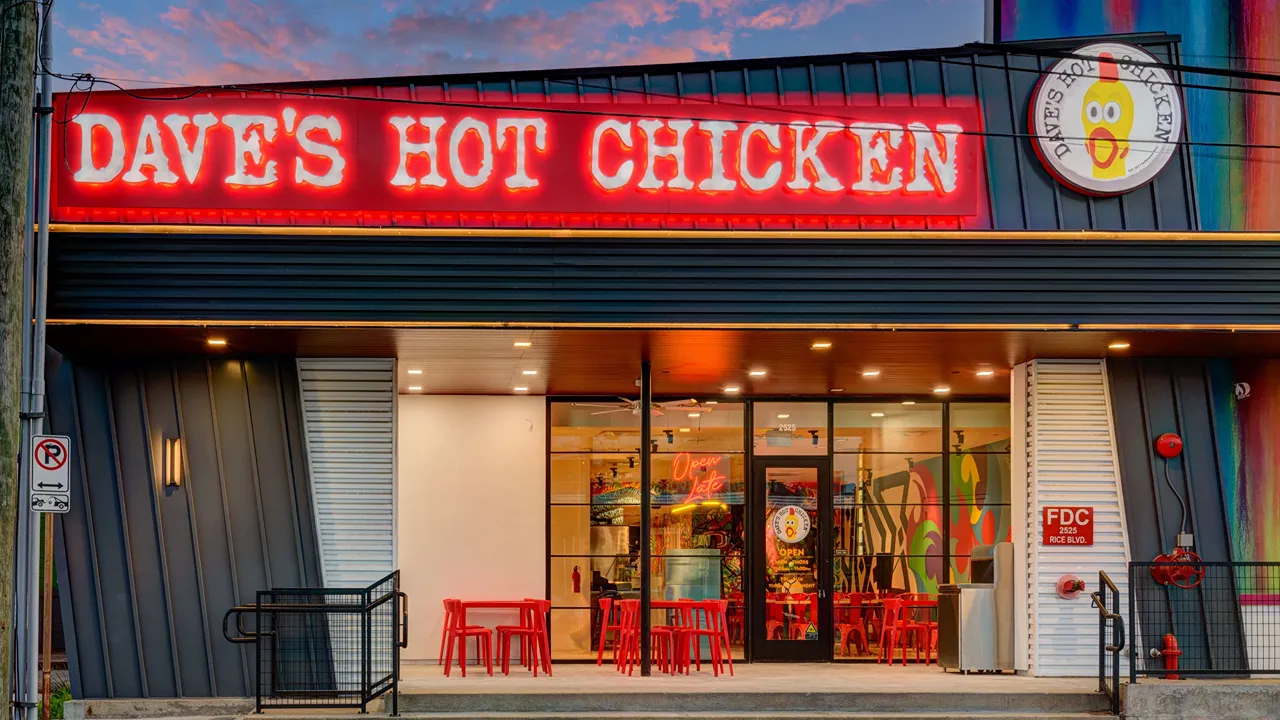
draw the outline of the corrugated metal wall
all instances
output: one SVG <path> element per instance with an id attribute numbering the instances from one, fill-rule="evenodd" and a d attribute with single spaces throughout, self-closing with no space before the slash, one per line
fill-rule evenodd
<path id="1" fill-rule="evenodd" d="M 222 615 L 230 606 L 251 601 L 259 588 L 314 585 L 320 577 L 293 360 L 182 359 L 121 367 L 74 365 L 53 354 L 49 369 L 49 409 L 52 432 L 71 436 L 72 509 L 58 525 L 58 568 L 74 698 L 244 696 L 252 693 L 245 646 L 228 643 L 221 636 Z M 164 488 L 159 473 L 162 438 L 181 437 L 185 458 L 185 476 L 179 488 Z"/>
<path id="2" fill-rule="evenodd" d="M 415 237 L 299 237 L 58 234 L 53 244 L 51 318 L 243 319 L 599 323 L 761 322 L 828 323 L 1280 323 L 1280 243 L 1229 242 L 1055 241 L 957 240 L 946 241 L 831 239 L 737 239 L 708 235 L 693 238 Z"/>
<path id="3" fill-rule="evenodd" d="M 297 363 L 311 483 L 324 586 L 331 587 L 364 587 L 395 570 L 395 427 L 396 397 L 393 359 L 297 359 Z"/>
<path id="4" fill-rule="evenodd" d="M 1205 562 L 1231 561 L 1230 532 L 1223 497 L 1223 487 L 1208 362 L 1200 359 L 1122 359 L 1108 361 L 1117 435 L 1133 559 L 1140 562 L 1154 561 L 1157 555 L 1171 551 L 1183 520 L 1181 505 L 1170 484 L 1176 487 L 1188 506 L 1187 529 L 1194 534 L 1195 550 Z M 1145 598 L 1139 617 L 1131 619 L 1143 634 L 1142 647 L 1160 647 L 1165 632 L 1175 632 L 1179 643 L 1192 658 L 1214 658 L 1223 667 L 1246 667 L 1243 636 L 1232 641 L 1217 633 L 1210 648 L 1203 623 L 1192 623 L 1170 628 L 1168 606 Z M 1238 617 L 1235 599 L 1200 589 L 1190 590 L 1201 613 Z M 1177 433 L 1185 443 L 1182 454 L 1166 463 L 1154 451 L 1154 439 L 1165 432 Z"/>
<path id="5" fill-rule="evenodd" d="M 1105 371 L 1101 360 L 1038 360 L 1027 363 L 1022 388 L 1026 395 L 1026 515 L 1022 540 L 1027 556 L 1026 588 L 1032 631 L 1029 638 L 1029 666 L 1033 673 L 1042 676 L 1080 676 L 1096 670 L 1098 651 L 1096 634 L 1097 612 L 1084 595 L 1068 601 L 1056 595 L 1058 578 L 1070 573 L 1084 579 L 1091 591 L 1097 586 L 1098 571 L 1106 571 L 1124 594 L 1129 556 Z M 1094 545 L 1078 547 L 1047 547 L 1042 544 L 1042 512 L 1044 507 L 1092 507 Z"/>

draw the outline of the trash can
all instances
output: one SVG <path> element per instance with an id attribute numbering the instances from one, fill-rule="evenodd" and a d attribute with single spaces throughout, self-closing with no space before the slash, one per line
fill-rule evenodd
<path id="1" fill-rule="evenodd" d="M 939 587 L 938 648 L 938 664 L 945 670 L 955 669 L 962 672 L 999 670 L 996 657 L 995 586 L 988 583 L 945 584 Z"/>

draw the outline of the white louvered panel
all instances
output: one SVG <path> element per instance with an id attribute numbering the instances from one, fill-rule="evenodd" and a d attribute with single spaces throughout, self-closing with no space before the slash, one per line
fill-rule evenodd
<path id="1" fill-rule="evenodd" d="M 1127 598 L 1126 577 L 1129 556 L 1105 365 L 1101 360 L 1036 360 L 1026 364 L 1026 479 L 1028 500 L 1026 526 L 1029 555 L 1029 665 L 1032 673 L 1043 676 L 1088 676 L 1098 672 L 1098 615 L 1086 594 L 1097 590 L 1099 570 L 1105 570 Z M 1086 547 L 1042 547 L 1042 509 L 1047 506 L 1088 506 L 1094 509 L 1094 545 Z M 1080 576 L 1086 583 L 1086 593 L 1071 601 L 1061 599 L 1056 592 L 1057 580 L 1066 573 Z"/>
<path id="2" fill-rule="evenodd" d="M 301 359 L 297 360 L 316 528 L 325 586 L 332 587 L 356 587 L 368 585 L 395 569 L 395 360 L 386 359 Z"/>

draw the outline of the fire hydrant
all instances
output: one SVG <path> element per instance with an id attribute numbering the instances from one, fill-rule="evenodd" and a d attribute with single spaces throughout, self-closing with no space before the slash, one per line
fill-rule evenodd
<path id="1" fill-rule="evenodd" d="M 1183 653 L 1179 648 L 1176 638 L 1173 634 L 1166 634 L 1163 639 L 1163 650 L 1153 650 L 1152 654 L 1157 655 L 1164 658 L 1164 664 L 1166 672 L 1165 680 L 1179 680 L 1178 670 L 1179 658 Z"/>

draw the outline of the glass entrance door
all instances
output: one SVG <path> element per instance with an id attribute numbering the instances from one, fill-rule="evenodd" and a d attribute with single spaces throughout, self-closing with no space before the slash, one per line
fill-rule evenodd
<path id="1" fill-rule="evenodd" d="M 753 488 L 755 523 L 752 539 L 756 543 L 751 606 L 753 615 L 753 659 L 821 662 L 830 660 L 832 647 L 831 620 L 831 567 L 830 555 L 831 499 L 829 459 L 816 457 L 759 457 L 754 461 Z"/>

